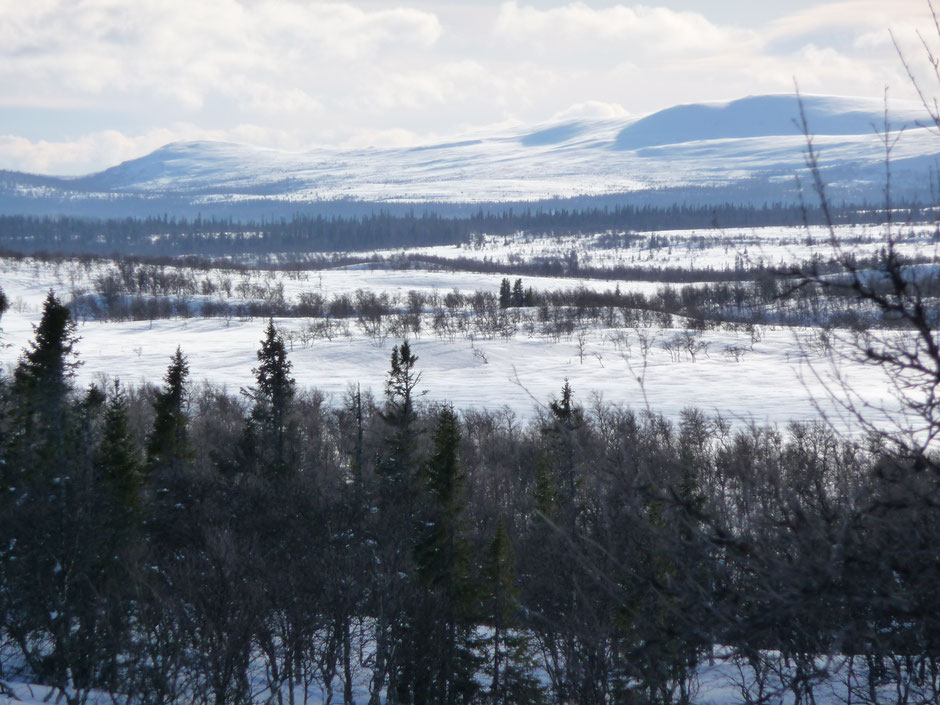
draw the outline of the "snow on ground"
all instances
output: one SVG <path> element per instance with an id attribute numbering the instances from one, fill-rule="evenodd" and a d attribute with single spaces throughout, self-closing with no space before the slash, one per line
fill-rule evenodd
<path id="1" fill-rule="evenodd" d="M 231 281 L 234 294 L 228 303 L 237 303 L 246 300 L 238 294 L 239 282 L 270 288 L 282 286 L 285 300 L 295 301 L 300 293 L 315 292 L 328 298 L 367 289 L 378 294 L 387 293 L 392 300 L 403 301 L 411 290 L 426 293 L 438 292 L 443 295 L 456 289 L 465 294 L 477 291 L 498 292 L 502 279 L 507 275 L 470 272 L 445 272 L 423 269 L 391 270 L 377 263 L 366 263 L 313 271 L 212 270 L 195 272 L 197 280 L 208 278 L 218 284 L 225 277 Z M 95 278 L 113 268 L 109 262 L 101 261 L 86 266 L 72 260 L 57 264 L 28 259 L 21 261 L 0 259 L 0 285 L 16 308 L 20 299 L 23 307 L 40 311 L 42 300 L 51 287 L 64 301 L 77 291 L 94 292 Z M 523 277 L 525 286 L 544 291 L 582 287 L 598 291 L 613 290 L 619 285 L 622 292 L 634 292 L 652 295 L 661 286 L 658 282 L 587 278 L 527 276 Z M 164 267 L 167 272 L 174 271 L 174 267 Z"/>
<path id="2" fill-rule="evenodd" d="M 697 681 L 691 698 L 694 705 L 735 705 L 751 701 L 754 696 L 754 683 L 751 669 L 744 663 L 738 664 L 722 655 L 722 649 L 716 649 L 716 657 L 713 664 L 703 663 L 698 666 Z M 858 700 L 858 692 L 865 671 L 856 672 L 852 679 L 854 692 L 850 694 L 846 685 L 849 676 L 845 668 L 846 658 L 837 656 L 832 659 L 819 658 L 820 672 L 829 671 L 830 679 L 814 684 L 812 699 L 817 705 L 842 705 Z M 58 702 L 59 692 L 46 686 L 23 683 L 8 683 L 16 699 L 0 694 L 0 705 L 43 705 L 50 702 Z M 775 675 L 770 675 L 765 683 L 764 702 L 780 705 L 792 705 L 796 702 L 793 693 L 785 688 Z M 327 699 L 325 691 L 313 686 L 305 695 L 298 687 L 294 697 L 309 705 L 322 705 Z M 120 700 L 99 691 L 92 691 L 86 701 L 87 705 L 112 705 Z M 354 690 L 355 703 L 367 703 L 370 697 L 364 683 Z M 882 702 L 891 702 L 890 685 L 881 689 Z M 337 677 L 333 695 L 333 703 L 342 686 Z M 791 675 L 788 668 L 780 664 L 782 672 Z M 744 697 L 745 687 L 749 690 L 750 700 Z M 266 694 L 262 686 L 257 695 Z"/>
<path id="3" fill-rule="evenodd" d="M 733 421 L 781 424 L 816 418 L 820 409 L 844 428 L 852 425 L 852 419 L 838 419 L 839 406 L 826 393 L 827 360 L 813 352 L 806 356 L 800 341 L 814 337 L 812 329 L 764 329 L 758 342 L 745 333 L 709 330 L 699 341 L 707 345 L 692 362 L 690 354 L 663 347 L 682 330 L 589 330 L 580 346 L 577 336 L 556 340 L 520 332 L 515 338 L 439 340 L 425 319 L 424 334 L 412 342 L 428 401 L 449 401 L 459 408 L 507 408 L 526 418 L 558 393 L 567 378 L 582 404 L 596 398 L 637 409 L 651 408 L 674 418 L 686 407 L 697 407 Z M 81 385 L 108 376 L 130 384 L 160 381 L 178 344 L 189 357 L 193 381 L 225 385 L 231 392 L 250 384 L 265 320 L 196 318 L 150 321 L 84 322 L 78 327 Z M 197 277 L 230 278 L 237 293 L 239 282 L 282 288 L 289 302 L 306 290 L 329 297 L 362 289 L 388 293 L 393 301 L 404 302 L 408 291 L 496 291 L 503 276 L 460 272 L 382 269 L 365 266 L 302 272 L 239 272 L 212 270 Z M 94 278 L 111 265 L 4 260 L 0 262 L 0 284 L 13 305 L 0 321 L 0 364 L 9 372 L 33 334 L 32 326 L 39 322 L 42 300 L 51 286 L 66 301 L 75 290 L 94 291 Z M 319 388 L 338 401 L 349 385 L 359 383 L 381 397 L 394 339 L 369 337 L 350 319 L 350 335 L 303 345 L 295 339 L 290 355 L 298 384 Z M 732 244 L 725 247 L 713 232 L 698 266 L 724 266 L 734 255 L 734 242 L 749 238 L 773 249 L 774 259 L 806 247 L 807 233 L 798 227 L 724 232 Z M 527 258 L 552 246 L 565 249 L 569 242 L 528 242 L 523 238 L 489 238 L 481 249 L 427 248 L 417 252 L 499 258 Z M 867 404 L 894 410 L 899 405 L 881 371 L 845 361 L 842 371 Z M 596 289 L 612 289 L 618 282 L 526 276 L 523 283 L 540 291 L 585 286 Z M 926 231 L 906 243 L 921 253 L 935 253 L 936 246 Z M 621 290 L 652 293 L 661 285 L 656 282 L 619 282 Z M 837 232 L 855 251 L 854 239 L 873 235 L 871 229 L 844 229 Z M 287 331 L 299 331 L 306 319 L 284 319 L 276 322 Z M 691 231 L 676 231 L 660 236 L 694 242 Z M 642 353 L 641 336 L 653 341 L 645 358 Z M 675 263 L 688 256 L 674 253 Z"/>
<path id="4" fill-rule="evenodd" d="M 514 261 L 530 262 L 548 258 L 564 260 L 576 253 L 579 265 L 598 268 L 631 267 L 646 269 L 657 267 L 679 267 L 697 270 L 733 267 L 738 256 L 745 265 L 783 266 L 796 264 L 817 255 L 827 258 L 832 255 L 830 231 L 823 226 L 782 227 L 675 230 L 633 233 L 626 246 L 610 246 L 610 236 L 602 234 L 559 237 L 536 237 L 526 234 L 511 236 L 487 236 L 474 245 L 432 247 L 380 252 L 375 254 L 389 255 L 403 253 L 424 254 L 447 259 L 463 258 L 508 264 Z M 836 240 L 859 257 L 876 255 L 885 244 L 885 226 L 839 225 L 832 230 Z M 896 226 L 892 230 L 898 252 L 905 256 L 937 256 L 936 225 Z"/>
<path id="5" fill-rule="evenodd" d="M 702 339 L 709 347 L 692 362 L 684 353 L 678 362 L 661 345 L 681 331 L 647 329 L 655 342 L 649 352 L 645 371 L 637 331 L 627 331 L 630 353 L 610 339 L 613 331 L 592 330 L 586 338 L 582 362 L 577 339 L 552 342 L 540 337 L 449 342 L 427 335 L 412 341 L 427 400 L 452 402 L 457 408 L 509 408 L 522 417 L 533 416 L 538 402 L 545 403 L 560 392 L 564 379 L 568 379 L 582 404 L 594 397 L 640 410 L 647 406 L 674 418 L 686 407 L 697 407 L 733 421 L 783 424 L 792 420 L 811 420 L 817 416 L 817 401 L 831 415 L 837 410 L 808 366 L 791 329 L 766 330 L 763 339 L 752 346 L 747 335 L 722 331 L 706 333 Z M 265 322 L 193 318 L 150 322 L 88 322 L 79 326 L 80 384 L 117 376 L 125 383 L 159 382 L 178 344 L 189 358 L 192 380 L 224 385 L 232 392 L 253 382 L 252 370 Z M 360 383 L 381 398 L 393 340 L 376 341 L 353 328 L 353 337 L 315 342 L 305 349 L 295 344 L 289 355 L 298 384 L 321 389 L 338 401 L 350 383 Z M 3 317 L 1 363 L 11 367 L 30 338 L 39 313 L 10 312 Z M 850 365 L 844 370 L 871 404 L 895 406 L 888 387 L 877 370 Z M 746 348 L 738 363 L 723 351 L 730 345 Z M 276 320 L 287 330 L 300 328 L 299 319 Z M 824 371 L 825 359 L 815 360 Z"/>

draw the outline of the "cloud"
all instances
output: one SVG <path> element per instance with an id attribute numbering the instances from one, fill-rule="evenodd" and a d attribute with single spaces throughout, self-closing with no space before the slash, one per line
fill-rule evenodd
<path id="1" fill-rule="evenodd" d="M 208 140 L 238 142 L 253 144 L 266 144 L 288 150 L 300 148 L 298 135 L 256 125 L 239 124 L 228 130 L 203 129 L 191 124 L 181 123 L 169 127 L 150 130 L 138 135 L 129 135 L 117 130 L 103 130 L 90 133 L 73 140 L 31 140 L 13 135 L 0 135 L 0 162 L 5 168 L 33 173 L 64 175 L 84 175 L 141 156 L 172 142 L 188 140 Z"/>
<path id="2" fill-rule="evenodd" d="M 173 140 L 174 133 L 170 130 L 158 130 L 137 138 L 131 138 L 116 130 L 106 130 L 86 135 L 76 140 L 64 141 L 31 140 L 13 135 L 0 135 L 0 163 L 6 168 L 34 173 L 66 175 L 80 175 L 100 169 L 101 163 L 114 164 L 139 156 Z"/>
<path id="3" fill-rule="evenodd" d="M 343 146 L 349 148 L 363 148 L 378 147 L 393 148 L 397 147 L 402 148 L 425 144 L 431 141 L 432 136 L 419 134 L 409 130 L 393 128 L 389 129 L 365 130 L 360 132 L 345 140 Z"/>
<path id="4" fill-rule="evenodd" d="M 583 118 L 593 118 L 608 119 L 626 117 L 631 113 L 618 103 L 591 100 L 573 104 L 567 108 L 554 114 L 550 120 L 555 121 Z"/>
<path id="5" fill-rule="evenodd" d="M 789 14 L 777 20 L 766 29 L 765 35 L 770 41 L 803 37 L 816 34 L 822 31 L 849 33 L 868 33 L 872 30 L 887 37 L 888 28 L 900 25 L 909 25 L 925 27 L 929 17 L 927 4 L 922 0 L 846 0 L 841 2 L 830 2 Z"/>
<path id="6" fill-rule="evenodd" d="M 185 110 L 199 110 L 211 94 L 220 93 L 248 108 L 256 107 L 265 88 L 291 84 L 292 97 L 281 109 L 306 111 L 317 102 L 316 89 L 323 81 L 322 72 L 343 74 L 347 65 L 369 61 L 388 51 L 411 54 L 429 49 L 438 41 L 443 30 L 435 14 L 406 8 L 366 11 L 350 4 L 272 0 L 143 0 L 131 3 L 112 0 L 47 0 L 27 3 L 2 0 L 0 8 L 0 82 L 23 103 L 48 101 L 48 97 L 58 95 L 64 100 L 77 96 L 146 95 L 169 99 Z"/>
<path id="7" fill-rule="evenodd" d="M 753 45 L 757 36 L 751 31 L 716 25 L 700 13 L 675 11 L 667 8 L 642 5 L 628 6 L 619 4 L 597 9 L 580 1 L 546 10 L 513 1 L 502 4 L 494 28 L 495 35 L 507 41 L 517 42 L 551 53 L 559 52 L 565 55 L 585 50 L 609 52 L 613 47 L 621 57 L 643 54 L 660 56 L 674 54 L 683 55 L 709 53 L 722 50 L 730 45 Z"/>

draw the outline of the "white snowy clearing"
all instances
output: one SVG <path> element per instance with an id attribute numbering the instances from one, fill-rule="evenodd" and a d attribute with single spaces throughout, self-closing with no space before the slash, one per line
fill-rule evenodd
<path id="1" fill-rule="evenodd" d="M 423 247 L 404 250 L 380 250 L 372 254 L 387 257 L 404 254 L 449 259 L 468 259 L 504 264 L 553 260 L 570 260 L 574 255 L 579 266 L 600 269 L 612 269 L 618 267 L 643 269 L 664 268 L 684 268 L 692 270 L 721 269 L 735 266 L 736 262 L 748 266 L 783 267 L 808 260 L 815 255 L 828 255 L 832 235 L 841 247 L 859 257 L 875 256 L 885 244 L 885 227 L 869 225 L 835 225 L 831 233 L 827 227 L 814 225 L 807 227 L 775 227 L 687 230 L 667 230 L 635 234 L 617 243 L 618 237 L 609 233 L 547 237 L 521 233 L 514 236 L 484 236 L 472 245 Z M 898 254 L 908 257 L 937 257 L 940 250 L 937 225 L 894 225 L 892 235 Z M 622 290 L 650 292 L 649 282 L 619 282 Z M 613 280 L 602 285 L 579 279 L 575 284 L 603 290 L 614 285 Z M 550 288 L 547 280 L 542 288 Z"/>
<path id="2" fill-rule="evenodd" d="M 841 408 L 841 391 L 833 376 L 835 359 L 840 377 L 857 395 L 871 421 L 887 423 L 883 411 L 894 417 L 900 405 L 890 381 L 876 368 L 852 361 L 835 330 L 833 350 L 820 343 L 816 329 L 760 326 L 753 332 L 720 328 L 697 333 L 694 349 L 683 348 L 684 328 L 585 328 L 554 338 L 538 335 L 440 338 L 431 331 L 426 311 L 423 332 L 411 340 L 427 402 L 447 401 L 459 408 L 505 409 L 529 419 L 569 381 L 582 405 L 602 401 L 639 410 L 648 408 L 674 418 L 690 406 L 737 423 L 783 424 L 826 416 L 840 429 L 851 429 L 856 421 Z M 80 321 L 78 353 L 83 363 L 77 374 L 80 384 L 116 377 L 126 384 L 159 383 L 177 346 L 188 356 L 193 381 L 223 385 L 232 392 L 250 384 L 265 320 L 193 316 L 151 321 Z M 399 341 L 391 336 L 369 334 L 351 319 L 345 332 L 331 339 L 305 340 L 300 333 L 308 318 L 275 319 L 288 338 L 294 377 L 300 385 L 319 389 L 337 403 L 352 383 L 382 396 L 391 347 Z M 405 301 L 408 291 L 497 291 L 503 276 L 444 271 L 371 269 L 366 266 L 318 271 L 228 273 L 233 279 L 282 288 L 287 301 L 308 290 L 327 296 L 364 290 L 388 294 L 393 303 Z M 66 302 L 74 293 L 90 291 L 97 269 L 108 264 L 81 265 L 75 260 L 58 263 L 4 260 L 0 264 L 0 284 L 13 305 L 1 320 L 0 361 L 8 374 L 32 336 L 44 298 L 51 288 Z M 775 263 L 811 254 L 805 230 L 775 229 L 775 235 L 752 233 L 753 250 Z M 525 277 L 524 284 L 540 291 L 584 287 L 652 293 L 660 283 Z M 477 249 L 437 248 L 434 253 L 528 259 L 544 244 L 500 238 Z M 740 254 L 742 231 L 729 238 L 726 246 L 713 230 L 697 264 L 720 268 Z M 935 256 L 935 244 L 927 232 L 914 232 L 903 245 L 912 254 Z M 656 266 L 689 263 L 689 253 L 662 247 L 665 259 L 643 260 Z M 663 236 L 688 243 L 695 234 L 686 232 Z M 591 251 L 588 256 L 610 261 L 610 251 Z M 860 235 L 849 228 L 841 233 L 849 244 Z M 866 231 L 872 238 L 867 248 L 876 249 L 874 233 Z"/>

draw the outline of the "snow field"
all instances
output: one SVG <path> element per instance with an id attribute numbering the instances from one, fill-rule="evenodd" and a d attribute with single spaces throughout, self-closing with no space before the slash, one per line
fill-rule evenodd
<path id="1" fill-rule="evenodd" d="M 830 416 L 838 417 L 838 407 L 827 398 L 823 380 L 817 379 L 810 365 L 828 373 L 826 358 L 808 359 L 791 329 L 766 330 L 756 344 L 746 334 L 708 330 L 697 342 L 708 346 L 692 361 L 686 351 L 670 352 L 662 346 L 683 334 L 682 329 L 587 330 L 582 353 L 576 336 L 555 342 L 542 338 L 488 339 L 440 341 L 430 333 L 412 341 L 426 401 L 447 401 L 459 408 L 508 408 L 521 417 L 530 417 L 559 391 L 567 378 L 582 405 L 596 399 L 641 410 L 648 407 L 674 418 L 686 407 L 696 407 L 732 421 L 783 424 L 793 420 L 808 421 L 818 416 L 817 403 Z M 192 378 L 236 390 L 251 383 L 264 320 L 244 321 L 194 318 L 148 322 L 88 322 L 78 326 L 80 366 L 77 377 L 81 385 L 116 376 L 129 385 L 160 381 L 177 346 L 189 357 Z M 351 382 L 382 396 L 393 339 L 375 340 L 352 326 L 353 337 L 317 341 L 304 348 L 296 342 L 289 354 L 298 384 L 318 388 L 338 401 Z M 30 339 L 38 314 L 9 312 L 4 318 L 2 361 L 9 369 Z M 877 370 L 848 363 L 842 369 L 869 404 L 896 408 L 890 387 Z M 299 329 L 304 319 L 278 319 L 275 323 L 287 331 Z M 652 343 L 644 363 L 639 335 L 648 335 Z M 731 346 L 744 350 L 737 363 L 725 349 Z M 618 338 L 626 334 L 629 351 Z"/>
<path id="2" fill-rule="evenodd" d="M 603 269 L 617 267 L 655 268 L 721 269 L 734 266 L 737 256 L 745 266 L 785 267 L 805 261 L 816 255 L 827 258 L 831 255 L 830 232 L 823 226 L 800 227 L 732 228 L 719 230 L 674 230 L 632 233 L 627 247 L 611 247 L 605 243 L 611 238 L 603 234 L 557 237 L 537 237 L 521 234 L 512 237 L 487 236 L 475 246 L 441 246 L 413 249 L 408 252 L 448 259 L 464 258 L 509 264 L 514 261 L 531 262 L 551 258 L 563 260 L 576 253 L 579 265 Z M 835 238 L 859 258 L 876 255 L 884 245 L 885 230 L 883 226 L 859 226 L 841 225 L 834 228 Z M 898 252 L 904 256 L 937 256 L 936 225 L 898 226 L 893 230 Z M 375 253 L 386 256 L 402 253 L 398 250 Z"/>
<path id="3" fill-rule="evenodd" d="M 438 339 L 425 312 L 421 336 L 412 341 L 428 402 L 451 402 L 458 408 L 507 409 L 527 419 L 557 394 L 567 378 L 582 405 L 599 400 L 636 409 L 648 408 L 674 418 L 686 407 L 695 407 L 738 423 L 784 424 L 815 419 L 822 412 L 844 430 L 855 425 L 826 390 L 835 386 L 827 351 L 816 349 L 814 329 L 760 327 L 756 340 L 744 331 L 708 330 L 690 342 L 683 329 L 587 329 L 556 339 L 520 331 L 514 338 Z M 194 317 L 152 321 L 80 322 L 78 352 L 83 364 L 77 372 L 80 384 L 117 376 L 126 384 L 159 383 L 177 345 L 189 356 L 192 378 L 236 390 L 250 383 L 265 320 Z M 302 292 L 321 293 L 325 298 L 365 290 L 388 295 L 394 305 L 404 306 L 408 292 L 497 291 L 504 275 L 425 270 L 391 270 L 367 264 L 317 271 L 197 270 L 194 275 L 219 283 L 228 278 L 233 294 L 228 303 L 245 302 L 249 290 L 279 290 L 286 301 L 295 301 Z M 347 322 L 350 335 L 303 342 L 300 333 L 310 319 L 292 318 L 275 321 L 288 335 L 294 375 L 300 385 L 318 388 L 337 401 L 353 383 L 381 397 L 394 338 L 369 336 L 351 318 Z M 84 264 L 74 259 L 55 263 L 28 259 L 0 261 L 0 284 L 13 306 L 0 321 L 0 364 L 9 372 L 32 337 L 45 295 L 52 287 L 64 301 L 74 293 L 94 293 L 96 277 L 116 269 L 105 260 Z M 656 248 L 652 266 L 688 266 L 692 252 L 695 266 L 724 267 L 743 242 L 769 260 L 792 262 L 828 247 L 806 242 L 826 242 L 822 229 L 768 228 L 719 232 L 674 231 L 649 235 L 677 245 Z M 553 249 L 561 254 L 576 247 L 597 262 L 612 262 L 625 251 L 591 249 L 603 236 L 547 240 L 522 237 L 485 239 L 480 247 L 418 248 L 407 253 L 528 261 Z M 879 369 L 842 359 L 838 369 L 877 420 L 900 407 L 891 385 Z M 654 294 L 662 283 L 523 276 L 523 284 L 539 290 L 585 288 Z M 937 257 L 929 226 L 909 232 L 901 244 L 909 253 Z M 881 230 L 844 227 L 835 232 L 856 252 L 859 237 L 874 252 Z M 837 341 L 835 357 L 845 357 L 852 349 Z M 193 297 L 193 303 L 220 297 L 215 295 Z"/>

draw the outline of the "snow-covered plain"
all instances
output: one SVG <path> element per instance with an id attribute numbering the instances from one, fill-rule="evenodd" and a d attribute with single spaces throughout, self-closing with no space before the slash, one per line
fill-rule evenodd
<path id="1" fill-rule="evenodd" d="M 543 335 L 441 339 L 432 332 L 426 312 L 422 335 L 412 339 L 426 401 L 449 401 L 459 408 L 507 409 L 524 419 L 532 416 L 569 381 L 581 403 L 606 402 L 640 410 L 648 408 L 675 418 L 687 407 L 696 407 L 734 422 L 779 424 L 816 419 L 822 412 L 844 430 L 854 424 L 828 392 L 832 385 L 830 357 L 816 345 L 813 328 L 760 327 L 757 334 L 720 329 L 703 332 L 696 355 L 669 349 L 664 345 L 684 334 L 684 329 L 628 329 L 594 328 L 555 340 Z M 265 320 L 259 319 L 192 317 L 153 321 L 79 322 L 80 384 L 116 377 L 129 384 L 159 382 L 177 345 L 188 355 L 193 381 L 223 385 L 232 392 L 250 383 Z M 306 290 L 330 296 L 362 289 L 388 294 L 393 302 L 403 303 L 409 292 L 496 291 L 503 276 L 413 268 L 400 271 L 363 266 L 303 272 L 206 272 L 207 276 L 282 288 L 285 299 L 292 300 Z M 294 332 L 290 355 L 298 384 L 320 389 L 337 403 L 352 383 L 381 396 L 394 337 L 370 335 L 350 320 L 347 335 L 301 343 L 299 333 L 307 319 L 287 318 L 275 321 L 286 333 Z M 0 282 L 13 306 L 3 317 L 0 362 L 10 369 L 31 337 L 47 292 L 52 288 L 66 301 L 74 293 L 92 290 L 92 280 L 106 263 L 87 265 L 4 260 Z M 682 252 L 680 243 L 695 243 L 703 234 L 710 240 L 694 257 L 698 266 L 723 267 L 740 254 L 742 242 L 772 263 L 794 261 L 819 250 L 806 242 L 819 234 L 799 229 L 767 231 L 671 232 L 663 237 L 678 244 L 673 248 L 659 246 L 664 258 L 640 260 L 658 267 L 689 264 L 689 252 Z M 867 412 L 879 420 L 877 409 L 898 410 L 899 403 L 882 371 L 846 359 L 840 362 L 840 374 L 872 409 Z M 489 239 L 479 248 L 429 248 L 418 252 L 529 261 L 549 244 L 518 238 Z M 652 293 L 660 283 L 523 277 L 525 285 L 540 290 L 581 287 Z M 901 244 L 911 254 L 936 256 L 936 246 L 928 230 L 912 232 Z M 599 261 L 610 261 L 616 251 L 591 249 L 589 241 L 555 243 L 561 250 L 575 246 Z M 871 251 L 878 248 L 877 231 L 839 230 L 847 247 L 863 235 Z M 850 352 L 836 344 L 836 353 Z M 644 338 L 650 342 L 644 355 Z"/>
<path id="2" fill-rule="evenodd" d="M 705 333 L 710 352 L 690 360 L 673 361 L 668 352 L 656 344 L 650 351 L 645 370 L 636 337 L 628 358 L 605 335 L 611 331 L 591 331 L 582 363 L 576 339 L 555 343 L 540 339 L 442 341 L 428 335 L 412 341 L 427 400 L 451 402 L 459 408 L 509 408 L 525 418 L 558 393 L 567 378 L 583 404 L 594 398 L 639 409 L 649 408 L 675 418 L 686 407 L 696 407 L 734 421 L 783 424 L 791 420 L 806 421 L 816 418 L 818 401 L 829 414 L 836 412 L 809 366 L 791 329 L 766 330 L 765 337 L 735 363 L 721 352 L 726 345 L 751 346 L 748 337 L 725 332 Z M 236 390 L 250 384 L 265 320 L 231 321 L 195 318 L 182 320 L 107 323 L 89 322 L 79 326 L 80 382 L 84 384 L 106 377 L 118 377 L 125 383 L 159 382 L 177 345 L 189 356 L 192 378 Z M 351 382 L 382 394 L 393 339 L 378 342 L 356 330 L 351 338 L 316 342 L 304 349 L 296 345 L 289 355 L 298 384 L 319 388 L 338 401 Z M 4 317 L 4 363 L 11 365 L 30 336 L 35 315 L 12 313 Z M 889 388 L 874 371 L 854 365 L 845 371 L 872 404 L 893 406 Z M 680 332 L 651 329 L 658 344 Z M 299 325 L 295 318 L 275 321 L 287 330 Z"/>
<path id="3" fill-rule="evenodd" d="M 538 236 L 522 233 L 512 236 L 485 236 L 472 245 L 413 248 L 406 253 L 445 259 L 470 259 L 505 264 L 551 260 L 568 260 L 575 254 L 579 266 L 600 269 L 626 267 L 639 269 L 680 268 L 699 270 L 734 267 L 737 261 L 743 266 L 783 267 L 806 261 L 815 255 L 831 255 L 830 243 L 834 238 L 840 247 L 860 258 L 876 255 L 885 245 L 885 227 L 869 225 L 837 225 L 831 231 L 826 226 L 777 227 L 688 230 L 669 230 L 633 234 L 621 244 L 611 244 L 618 236 L 609 233 L 565 236 Z M 897 253 L 906 257 L 938 257 L 938 230 L 936 225 L 893 225 L 892 236 Z M 386 257 L 401 254 L 404 250 L 384 250 L 373 254 Z M 639 282 L 629 282 L 627 287 L 631 288 Z"/>

